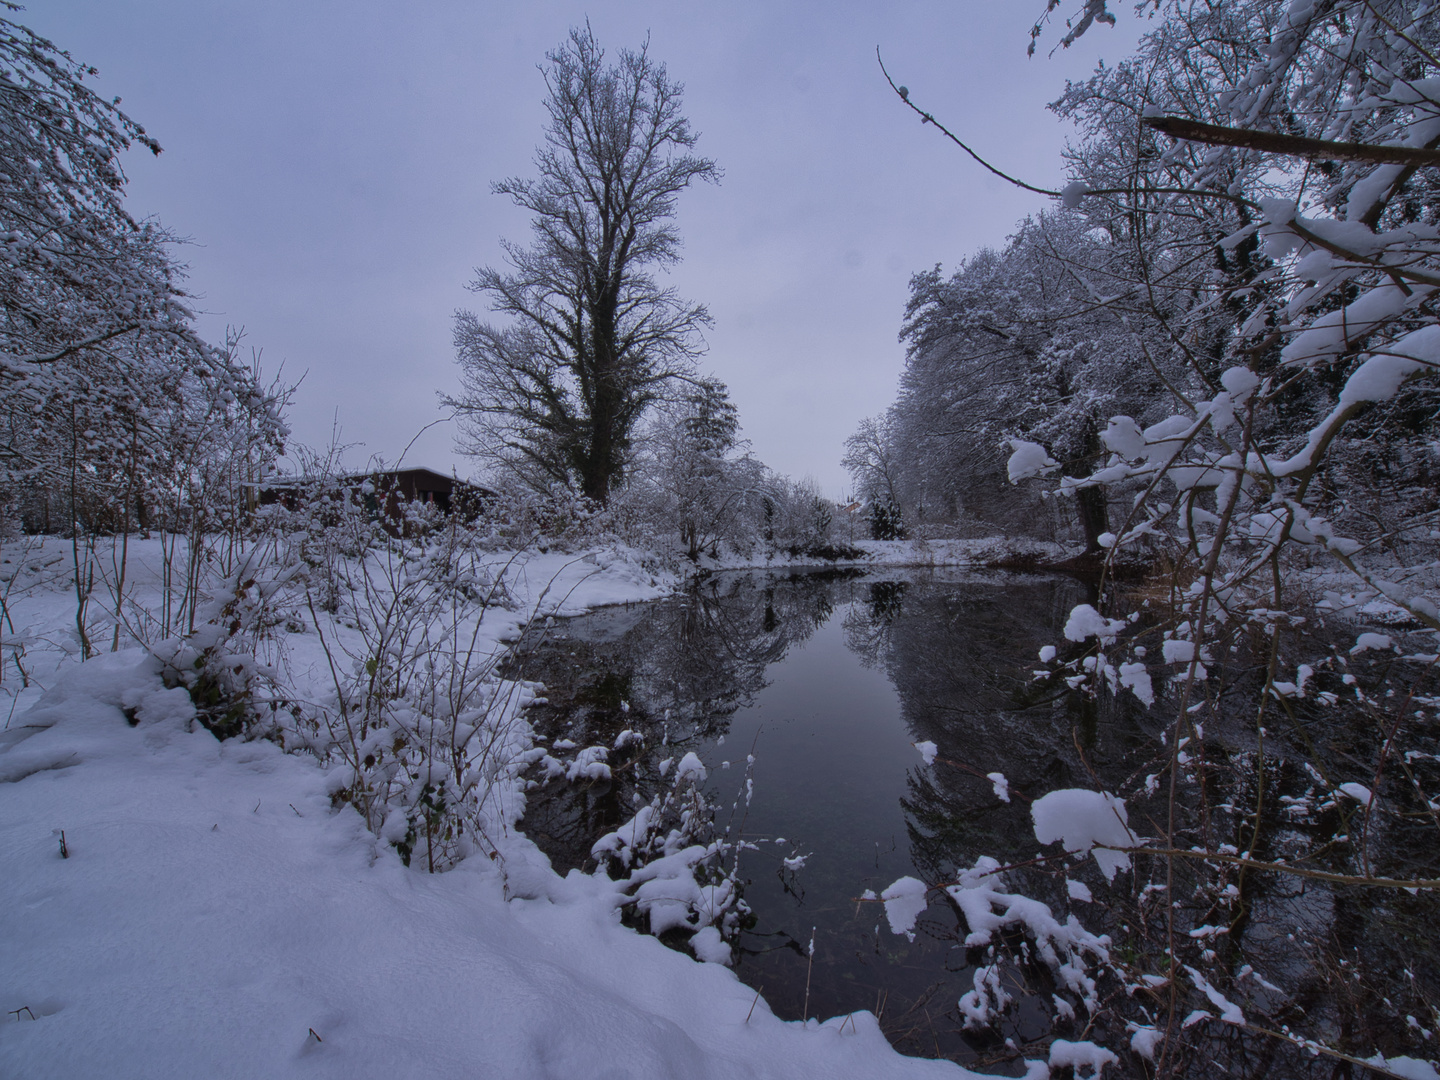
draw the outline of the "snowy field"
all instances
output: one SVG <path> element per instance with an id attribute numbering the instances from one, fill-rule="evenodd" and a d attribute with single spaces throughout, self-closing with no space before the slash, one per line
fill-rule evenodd
<path id="1" fill-rule="evenodd" d="M 474 853 L 443 874 L 411 868 L 350 809 L 332 810 L 327 774 L 315 758 L 262 741 L 221 741 L 195 724 L 187 692 L 163 687 L 156 659 L 137 647 L 77 663 L 68 546 L 52 540 L 41 548 L 6 548 L 10 642 L 23 641 L 32 687 L 24 690 L 8 653 L 3 685 L 8 716 L 0 742 L 0 898 L 8 917 L 0 943 L 0 1075 L 8 1078 L 319 1077 L 961 1077 L 973 1075 L 950 1063 L 903 1058 L 890 1049 L 871 1014 L 784 1023 L 724 966 L 700 962 L 621 926 L 612 882 L 573 873 L 561 880 L 534 846 L 511 828 L 523 797 L 515 784 L 492 857 Z M 507 571 L 513 610 L 491 609 L 481 629 L 492 649 L 533 615 L 657 597 L 676 584 L 625 552 L 518 559 Z M 324 656 L 312 627 L 286 636 L 283 661 L 294 683 L 324 683 Z M 158 601 L 158 547 L 131 542 L 129 589 L 138 606 Z M 91 637 L 109 645 L 102 618 Z"/>

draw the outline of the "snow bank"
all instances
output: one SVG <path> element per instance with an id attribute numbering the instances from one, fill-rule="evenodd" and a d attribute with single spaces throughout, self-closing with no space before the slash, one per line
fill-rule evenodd
<path id="1" fill-rule="evenodd" d="M 703 556 L 695 567 L 709 572 L 843 566 L 906 568 L 921 567 L 982 567 L 1020 562 L 1056 562 L 1077 553 L 1059 544 L 1022 537 L 995 536 L 983 538 L 941 538 L 879 541 L 841 535 L 835 540 L 860 552 L 859 557 L 851 559 L 823 560 L 807 555 L 792 556 L 785 552 L 766 553 L 758 549 L 747 555 L 726 550 L 717 558 Z"/>
<path id="2" fill-rule="evenodd" d="M 820 1025 L 779 1022 L 756 996 L 725 968 L 697 962 L 621 926 L 612 908 L 594 900 L 601 883 L 574 873 L 562 882 L 523 837 L 506 840 L 496 861 L 475 857 L 438 876 L 411 870 L 348 809 L 332 811 L 323 772 L 310 760 L 265 743 L 218 742 L 205 731 L 186 732 L 183 710 L 158 708 L 132 728 L 121 711 L 124 700 L 156 690 L 153 663 L 136 652 L 106 656 L 69 670 L 29 713 L 14 720 L 0 741 L 0 761 L 13 765 L 0 789 L 0 902 L 9 914 L 0 945 L 0 1008 L 21 1014 L 0 1024 L 0 1075 L 32 1078 L 353 1077 L 804 1077 L 963 1077 L 972 1075 L 948 1063 L 903 1058 L 892 1052 L 869 1013 Z M 547 899 L 505 900 L 526 875 L 548 880 Z M 64 829 L 69 856 L 62 859 L 52 829 Z"/>
<path id="3" fill-rule="evenodd" d="M 508 1078 L 971 1077 L 951 1063 L 904 1058 L 892 1051 L 869 1012 L 809 1025 L 782 1021 L 725 967 L 693 960 L 621 925 L 615 902 L 621 883 L 573 872 L 562 880 L 539 850 L 503 822 L 490 858 L 474 854 L 443 875 L 407 868 L 351 807 L 332 808 L 330 775 L 312 758 L 264 742 L 221 742 L 192 723 L 188 694 L 161 685 L 155 663 L 137 650 L 77 664 L 59 652 L 28 657 L 49 691 L 29 691 L 0 737 L 0 898 L 8 915 L 0 946 L 0 1076 L 38 1080 L 223 1077 L 365 1078 L 502 1076 Z M 585 556 L 539 555 L 513 560 L 505 576 L 514 611 L 490 610 L 480 640 L 488 648 L 532 617 L 660 596 L 675 584 L 626 551 Z M 328 677 L 313 626 L 290 635 L 290 672 L 300 686 Z M 73 621 L 73 598 L 58 590 L 26 596 L 23 617 L 41 631 Z M 690 942 L 702 959 L 722 960 L 721 935 L 707 925 Z M 144 543 L 136 541 L 135 587 L 150 588 Z M 639 813 L 614 846 L 633 845 L 648 826 Z M 586 766 L 605 767 L 599 746 Z"/>

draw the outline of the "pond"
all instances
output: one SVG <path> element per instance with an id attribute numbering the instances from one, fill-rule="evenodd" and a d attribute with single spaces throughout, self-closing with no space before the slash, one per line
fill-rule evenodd
<path id="1" fill-rule="evenodd" d="M 643 731 L 671 757 L 694 750 L 708 767 L 707 790 L 732 838 L 755 843 L 741 858 L 744 895 L 756 922 L 739 937 L 734 970 L 784 1017 L 831 1016 L 871 1008 L 901 1050 L 974 1062 L 985 1053 L 985 1040 L 962 1035 L 955 1002 L 972 985 L 961 926 L 951 908 L 936 901 L 921 919 L 913 942 L 891 932 L 878 904 L 856 902 L 866 889 L 879 892 L 904 875 L 939 883 L 982 853 L 1033 841 L 1024 791 L 1054 786 L 1074 769 L 1070 716 L 1047 702 L 1028 707 L 1023 702 L 1039 648 L 1056 640 L 1071 607 L 1086 600 L 1085 587 L 1069 579 L 934 570 L 861 576 L 833 573 L 715 575 L 684 595 L 567 620 L 522 653 L 521 674 L 546 683 L 549 704 L 530 714 L 540 734 L 580 745 L 611 745 L 621 730 Z M 651 754 L 605 784 L 578 787 L 561 783 L 534 795 L 523 828 L 559 869 L 594 866 L 589 846 L 634 813 L 634 798 L 659 786 Z M 1022 1009 L 1007 1034 L 1022 1043 L 1049 1033 L 1043 1012 Z M 989 773 L 1004 773 L 1013 794 L 1008 804 L 997 798 Z M 915 742 L 934 741 L 938 759 L 927 768 Z M 797 855 L 805 859 L 798 871 L 785 867 Z"/>
<path id="2" fill-rule="evenodd" d="M 1364 687 L 1368 701 L 1406 700 L 1401 668 L 1359 657 L 1314 675 L 1316 693 L 1267 712 L 1257 741 L 1255 705 L 1266 667 L 1242 649 L 1206 683 L 1205 732 L 1184 748 L 1185 780 L 1168 812 L 1163 785 L 1177 686 L 1156 663 L 1155 708 L 1143 709 L 1132 694 L 1086 696 L 1038 656 L 1045 645 L 1078 662 L 1085 647 L 1065 644 L 1062 628 L 1075 605 L 1095 602 L 1092 586 L 1068 577 L 937 570 L 711 575 L 670 599 L 563 620 L 518 648 L 511 674 L 545 683 L 547 700 L 530 718 L 560 758 L 593 746 L 613 748 L 604 780 L 536 782 L 522 827 L 560 870 L 596 868 L 590 848 L 675 781 L 665 770 L 689 752 L 703 760 L 717 836 L 744 843 L 737 870 L 751 915 L 734 941 L 733 970 L 784 1018 L 830 1017 L 868 1008 L 897 1049 L 1018 1076 L 1024 1057 L 1044 1057 L 1051 1037 L 1126 1047 L 1134 1023 L 1193 1008 L 1152 981 L 1178 932 L 1188 965 L 1203 964 L 1264 1025 L 1241 1032 L 1219 1019 L 1184 1028 L 1187 1075 L 1260 1075 L 1279 1062 L 1291 1076 L 1328 1075 L 1334 1059 L 1315 1058 L 1275 1029 L 1296 1024 L 1359 1055 L 1418 1051 L 1437 1022 L 1436 892 L 1383 890 L 1280 874 L 1238 873 L 1226 863 L 1147 860 L 1108 889 L 1093 860 L 1042 853 L 1030 815 L 1031 800 L 1061 787 L 1123 792 L 1141 835 L 1163 836 L 1167 811 L 1179 843 L 1296 862 L 1343 875 L 1356 873 L 1346 835 L 1363 827 L 1327 776 L 1370 776 L 1377 711 L 1332 704 Z M 935 889 L 910 938 L 892 932 L 881 905 L 860 899 L 906 876 L 945 885 L 984 855 L 1000 860 L 1011 888 L 1111 939 L 1104 1009 L 1089 1015 L 1017 932 L 969 949 L 961 909 Z M 1421 723 L 1403 772 L 1376 792 L 1392 811 L 1366 840 L 1378 871 L 1406 879 L 1432 876 L 1439 812 L 1415 793 L 1440 786 L 1440 749 L 1429 721 Z M 994 1027 L 967 1028 L 960 1002 L 987 970 L 1004 1006 Z M 1148 1065 L 1131 1056 L 1121 1074 L 1145 1076 Z M 682 948 L 686 935 L 670 930 L 661 939 Z M 929 765 L 915 745 L 936 744 Z M 1199 988 L 1179 988 L 1203 1008 Z"/>

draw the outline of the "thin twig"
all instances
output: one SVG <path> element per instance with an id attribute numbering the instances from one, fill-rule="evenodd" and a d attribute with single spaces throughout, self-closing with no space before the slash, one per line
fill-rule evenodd
<path id="1" fill-rule="evenodd" d="M 802 1013 L 802 1022 L 808 1021 L 808 1003 L 810 992 L 811 975 L 813 968 L 813 960 L 815 948 L 815 936 L 816 928 L 812 926 L 812 934 L 808 948 L 807 975 L 804 1002 Z"/>
<path id="2" fill-rule="evenodd" d="M 756 994 L 746 1018 L 745 1023 L 748 1024 L 758 1001 L 763 990 L 763 984 L 756 992 Z"/>
<path id="3" fill-rule="evenodd" d="M 1034 193 L 1057 198 L 1061 197 L 1061 192 L 1037 187 L 1009 175 L 989 163 L 951 132 L 931 114 L 921 109 L 910 101 L 909 92 L 896 85 L 886 69 L 877 45 L 877 60 L 888 83 L 905 104 L 922 118 L 922 122 L 931 124 L 989 172 L 1011 184 Z"/>

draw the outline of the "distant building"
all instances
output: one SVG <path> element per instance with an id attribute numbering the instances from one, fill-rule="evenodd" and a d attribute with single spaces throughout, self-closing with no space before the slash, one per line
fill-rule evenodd
<path id="1" fill-rule="evenodd" d="M 403 504 L 414 502 L 435 506 L 442 514 L 460 513 L 468 521 L 483 511 L 485 501 L 495 494 L 488 489 L 426 468 L 410 468 L 395 470 L 382 469 L 323 477 L 294 477 L 257 486 L 253 506 L 281 505 L 294 511 L 317 492 L 333 495 L 344 494 L 373 513 L 382 513 L 397 524 L 403 519 Z"/>

